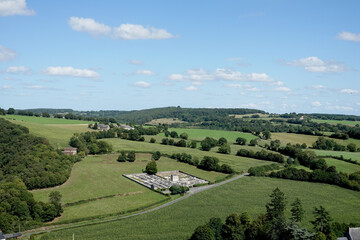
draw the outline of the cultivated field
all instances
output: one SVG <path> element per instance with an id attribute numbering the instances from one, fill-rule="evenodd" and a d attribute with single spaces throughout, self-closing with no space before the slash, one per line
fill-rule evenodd
<path id="1" fill-rule="evenodd" d="M 113 222 L 59 231 L 48 234 L 46 239 L 71 239 L 74 233 L 75 239 L 84 240 L 98 239 L 100 235 L 102 240 L 107 240 L 114 239 L 114 235 L 118 239 L 188 239 L 193 231 L 198 225 L 203 224 L 208 221 L 210 217 L 219 217 L 224 221 L 226 216 L 234 212 L 240 213 L 246 211 L 254 218 L 257 214 L 266 212 L 265 205 L 269 200 L 269 194 L 278 186 L 286 195 L 288 204 L 294 201 L 295 198 L 300 198 L 305 209 L 305 217 L 301 225 L 311 229 L 312 225 L 308 222 L 313 219 L 312 212 L 314 207 L 323 206 L 328 210 L 335 221 L 344 222 L 360 222 L 360 215 L 353 209 L 359 209 L 360 205 L 360 193 L 335 186 L 323 184 L 293 181 L 289 180 L 254 177 L 246 177 L 235 181 L 197 194 L 168 207 L 143 215 Z M 287 208 L 287 216 L 289 216 L 289 205 Z"/>
<path id="2" fill-rule="evenodd" d="M 109 214 L 114 214 L 119 212 L 126 211 L 152 204 L 167 198 L 163 195 L 154 192 L 122 176 L 123 174 L 136 173 L 141 173 L 147 163 L 151 158 L 151 154 L 137 154 L 137 159 L 134 163 L 126 162 L 120 163 L 116 161 L 118 154 L 111 154 L 109 155 L 89 156 L 74 166 L 70 179 L 66 183 L 61 186 L 53 188 L 32 191 L 36 200 L 47 201 L 49 193 L 55 190 L 60 192 L 63 196 L 62 200 L 63 204 L 71 205 L 76 204 L 73 206 L 65 206 L 64 212 L 58 221 L 63 221 Z M 210 181 L 214 181 L 219 180 L 227 176 L 227 174 L 205 171 L 181 162 L 163 157 L 157 161 L 158 171 L 181 170 L 188 173 Z M 84 203 L 78 203 L 84 200 L 88 201 Z"/>

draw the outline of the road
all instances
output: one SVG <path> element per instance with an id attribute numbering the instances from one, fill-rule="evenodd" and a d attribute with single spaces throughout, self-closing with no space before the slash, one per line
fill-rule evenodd
<path id="1" fill-rule="evenodd" d="M 54 231 L 62 230 L 66 229 L 79 227 L 103 223 L 115 221 L 145 214 L 156 211 L 176 203 L 190 197 L 191 196 L 200 192 L 223 185 L 249 175 L 250 174 L 246 173 L 215 184 L 214 184 L 197 187 L 190 188 L 189 192 L 185 195 L 179 198 L 166 203 L 160 206 L 147 210 L 137 213 L 125 216 L 120 216 L 113 218 L 109 219 L 99 220 L 95 222 L 88 222 L 68 224 L 54 226 L 44 227 L 37 230 L 31 230 L 23 235 L 24 236 L 28 236 L 36 234 L 46 233 Z"/>

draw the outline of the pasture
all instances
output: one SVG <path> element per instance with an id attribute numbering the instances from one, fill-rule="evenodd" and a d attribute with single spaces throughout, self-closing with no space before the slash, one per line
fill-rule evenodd
<path id="1" fill-rule="evenodd" d="M 325 160 L 328 166 L 335 166 L 338 171 L 350 174 L 354 172 L 360 171 L 360 165 L 350 163 L 336 159 L 332 158 L 327 158 L 323 159 Z"/>
<path id="2" fill-rule="evenodd" d="M 256 139 L 257 137 L 249 133 L 246 133 L 234 131 L 217 130 L 203 129 L 197 129 L 177 128 L 170 128 L 169 131 L 176 131 L 179 135 L 182 133 L 187 133 L 189 137 L 189 139 L 194 140 L 200 141 L 204 139 L 206 137 L 211 137 L 217 139 L 223 137 L 227 139 L 229 143 L 234 143 L 237 138 L 240 137 L 247 139 L 248 143 L 251 139 Z M 164 137 L 165 137 L 164 133 L 160 133 L 159 136 Z"/>
<path id="3" fill-rule="evenodd" d="M 127 151 L 150 152 L 159 151 L 163 154 L 184 153 L 190 154 L 194 157 L 198 157 L 200 161 L 204 156 L 211 156 L 216 157 L 220 160 L 220 164 L 226 163 L 233 167 L 237 171 L 241 172 L 243 171 L 247 171 L 250 167 L 271 164 L 267 161 L 258 160 L 250 158 L 240 157 L 234 155 L 222 154 L 211 151 L 210 152 L 204 151 L 197 149 L 178 147 L 166 145 L 162 145 L 158 143 L 153 143 L 132 141 L 116 138 L 102 140 L 112 144 L 114 148 L 114 151 L 119 151 L 123 150 Z"/>
<path id="4" fill-rule="evenodd" d="M 344 222 L 360 222 L 360 216 L 355 209 L 359 209 L 360 205 L 360 193 L 335 186 L 325 184 L 293 181 L 289 180 L 257 177 L 246 177 L 230 183 L 197 194 L 170 206 L 151 213 L 112 222 L 57 231 L 46 235 L 47 239 L 71 239 L 74 233 L 75 239 L 79 240 L 86 239 L 99 239 L 100 235 L 102 240 L 119 239 L 188 239 L 196 227 L 207 222 L 212 217 L 219 217 L 224 221 L 226 216 L 234 212 L 242 213 L 248 211 L 253 219 L 259 214 L 266 212 L 265 205 L 269 200 L 269 196 L 273 190 L 277 187 L 286 194 L 287 202 L 286 217 L 290 216 L 290 205 L 296 198 L 300 199 L 305 210 L 305 215 L 301 225 L 311 230 L 312 226 L 309 221 L 313 219 L 312 213 L 314 208 L 320 205 L 324 206 L 329 212 L 335 221 Z"/>
<path id="5" fill-rule="evenodd" d="M 187 123 L 184 121 L 180 120 L 176 118 L 162 118 L 158 119 L 154 119 L 147 123 L 145 124 L 149 125 L 153 125 L 156 126 L 160 124 L 167 124 L 171 125 L 169 124 L 180 123 Z"/>
<path id="6" fill-rule="evenodd" d="M 5 118 L 8 119 L 26 122 L 41 124 L 62 124 L 60 125 L 69 124 L 85 124 L 87 125 L 95 122 L 89 121 L 76 120 L 66 119 L 52 118 L 38 117 L 32 116 L 12 115 L 6 115 Z"/>
<path id="7" fill-rule="evenodd" d="M 339 120 L 330 120 L 316 119 L 312 119 L 311 121 L 319 123 L 327 123 L 336 125 L 337 124 L 349 125 L 350 126 L 360 125 L 360 121 L 355 121 Z"/>
<path id="8" fill-rule="evenodd" d="M 117 162 L 116 160 L 119 154 L 115 154 L 92 156 L 86 157 L 83 161 L 76 163 L 67 182 L 60 186 L 52 188 L 31 191 L 36 200 L 47 201 L 49 193 L 54 190 L 59 191 L 62 195 L 62 203 L 73 206 L 65 206 L 63 215 L 58 219 L 59 222 L 63 221 L 109 214 L 125 211 L 153 204 L 167 198 L 163 195 L 154 192 L 122 176 L 123 174 L 136 173 L 141 173 L 147 163 L 151 158 L 151 154 L 143 154 L 139 153 L 135 162 Z M 206 171 L 197 168 L 168 158 L 163 157 L 157 161 L 158 171 L 181 170 L 188 173 L 210 181 L 219 180 L 227 176 L 226 174 Z M 86 200 L 84 203 L 78 202 Z"/>
<path id="9" fill-rule="evenodd" d="M 351 159 L 360 162 L 360 152 L 347 152 L 337 151 L 319 150 L 312 150 L 317 154 L 315 155 L 322 156 L 333 156 L 338 157 L 342 156 L 347 159 Z"/>

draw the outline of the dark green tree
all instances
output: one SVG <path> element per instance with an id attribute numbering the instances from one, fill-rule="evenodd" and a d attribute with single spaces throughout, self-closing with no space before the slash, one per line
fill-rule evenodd
<path id="1" fill-rule="evenodd" d="M 240 145 L 245 145 L 247 141 L 245 138 L 239 137 L 236 139 L 236 143 Z"/>
<path id="2" fill-rule="evenodd" d="M 146 166 L 145 172 L 151 175 L 153 175 L 157 173 L 157 165 L 155 161 L 150 161 Z"/>
<path id="3" fill-rule="evenodd" d="M 10 108 L 7 110 L 7 114 L 12 114 L 10 115 L 15 114 L 15 109 L 14 108 Z"/>
<path id="4" fill-rule="evenodd" d="M 221 235 L 223 240 L 240 240 L 245 238 L 244 232 L 244 228 L 242 227 L 240 217 L 238 214 L 234 213 L 227 217 L 225 223 L 222 228 Z"/>
<path id="5" fill-rule="evenodd" d="M 226 154 L 230 154 L 231 153 L 231 149 L 229 144 L 225 143 L 221 145 L 218 150 L 218 153 Z"/>
<path id="6" fill-rule="evenodd" d="M 257 144 L 257 139 L 252 139 L 251 141 L 250 139 L 249 146 L 256 146 Z"/>
<path id="7" fill-rule="evenodd" d="M 186 133 L 182 133 L 180 134 L 180 138 L 181 138 L 185 140 L 189 139 L 188 138 L 188 134 Z"/>
<path id="8" fill-rule="evenodd" d="M 156 141 L 156 139 L 155 138 L 151 138 L 150 141 L 150 143 L 155 143 Z"/>
<path id="9" fill-rule="evenodd" d="M 227 143 L 227 139 L 223 137 L 222 137 L 218 140 L 217 145 L 219 145 L 220 146 Z"/>
<path id="10" fill-rule="evenodd" d="M 279 188 L 275 188 L 270 196 L 270 202 L 266 204 L 266 216 L 269 221 L 280 218 L 284 216 L 284 211 L 286 207 L 285 194 L 282 192 L 281 192 Z"/>
<path id="11" fill-rule="evenodd" d="M 190 144 L 190 148 L 196 148 L 197 146 L 197 145 L 196 141 L 192 140 Z"/>
<path id="12" fill-rule="evenodd" d="M 121 151 L 119 156 L 117 160 L 119 162 L 126 162 L 127 158 L 126 156 L 126 152 L 125 151 Z"/>
<path id="13" fill-rule="evenodd" d="M 211 228 L 207 225 L 202 225 L 197 227 L 194 232 L 190 238 L 190 240 L 216 240 L 213 232 Z"/>
<path id="14" fill-rule="evenodd" d="M 223 225 L 221 220 L 220 218 L 216 218 L 214 217 L 210 219 L 207 225 L 211 228 L 214 234 L 215 239 L 217 240 L 221 240 L 221 235 L 222 225 Z"/>
<path id="15" fill-rule="evenodd" d="M 171 137 L 174 138 L 178 138 L 178 133 L 175 131 L 171 131 L 170 134 Z"/>
<path id="16" fill-rule="evenodd" d="M 351 152 L 355 152 L 356 150 L 356 144 L 354 143 L 350 143 L 347 145 L 347 149 Z"/>
<path id="17" fill-rule="evenodd" d="M 157 151 L 152 154 L 152 158 L 155 160 L 159 160 L 161 156 L 161 153 L 158 151 Z"/>
<path id="18" fill-rule="evenodd" d="M 49 118 L 50 118 L 50 114 L 46 112 L 43 112 L 42 115 L 42 117 Z"/>
<path id="19" fill-rule="evenodd" d="M 323 233 L 326 234 L 330 233 L 330 224 L 332 220 L 331 216 L 330 216 L 329 212 L 327 212 L 323 206 L 319 206 L 319 208 L 315 207 L 313 213 L 315 219 L 312 221 L 311 222 L 313 225 L 314 230 L 318 232 L 318 231 Z"/>
<path id="20" fill-rule="evenodd" d="M 292 206 L 291 211 L 291 215 L 292 215 L 290 219 L 295 222 L 301 223 L 303 216 L 305 212 L 302 206 L 301 202 L 299 198 L 296 198 L 294 202 L 290 205 Z"/>
<path id="21" fill-rule="evenodd" d="M 266 140 L 271 138 L 271 134 L 269 130 L 266 130 L 262 132 L 264 140 L 265 139 Z"/>
<path id="22" fill-rule="evenodd" d="M 128 151 L 127 157 L 127 161 L 132 162 L 134 162 L 136 160 L 136 156 L 134 151 L 130 151 L 129 153 Z"/>

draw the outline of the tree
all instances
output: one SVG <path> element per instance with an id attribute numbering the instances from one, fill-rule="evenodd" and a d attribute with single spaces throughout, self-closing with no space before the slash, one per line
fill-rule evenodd
<path id="1" fill-rule="evenodd" d="M 290 219 L 295 222 L 296 222 L 300 223 L 305 212 L 302 206 L 301 202 L 299 198 L 296 198 L 294 202 L 290 205 L 292 206 L 291 211 L 292 215 Z"/>
<path id="2" fill-rule="evenodd" d="M 266 140 L 271 138 L 271 134 L 269 130 L 266 130 L 262 132 L 264 140 L 265 139 Z"/>
<path id="3" fill-rule="evenodd" d="M 203 160 L 200 163 L 198 167 L 205 170 L 210 171 L 217 171 L 219 168 L 219 159 L 215 157 L 204 156 Z"/>
<path id="4" fill-rule="evenodd" d="M 126 162 L 127 159 L 125 151 L 121 151 L 121 152 L 117 160 L 119 162 Z"/>
<path id="5" fill-rule="evenodd" d="M 7 110 L 7 114 L 12 114 L 10 115 L 15 114 L 15 109 L 14 108 L 10 108 Z"/>
<path id="6" fill-rule="evenodd" d="M 245 138 L 239 137 L 236 139 L 236 143 L 240 145 L 245 145 L 247 141 Z"/>
<path id="7" fill-rule="evenodd" d="M 234 213 L 227 217 L 227 218 L 224 225 L 223 225 L 221 233 L 222 239 L 227 240 L 237 240 L 244 239 L 244 229 L 241 224 L 240 216 L 238 214 Z"/>
<path id="8" fill-rule="evenodd" d="M 219 145 L 220 146 L 227 143 L 227 139 L 223 137 L 222 137 L 218 140 L 217 145 Z"/>
<path id="9" fill-rule="evenodd" d="M 157 151 L 152 154 L 152 158 L 155 160 L 159 160 L 161 156 L 161 153 L 158 151 Z"/>
<path id="10" fill-rule="evenodd" d="M 220 238 L 221 240 L 221 236 L 222 224 L 223 226 L 221 219 L 219 218 L 214 218 L 214 217 L 210 219 L 207 225 L 211 228 L 214 234 L 215 239 L 219 240 Z"/>
<path id="11" fill-rule="evenodd" d="M 156 141 L 156 139 L 155 138 L 151 138 L 150 141 L 150 143 L 155 143 Z"/>
<path id="12" fill-rule="evenodd" d="M 231 153 L 231 149 L 229 144 L 225 143 L 226 144 L 221 145 L 218 150 L 218 153 L 226 154 L 230 154 Z"/>
<path id="13" fill-rule="evenodd" d="M 249 146 L 256 146 L 257 144 L 257 139 L 254 139 L 250 140 Z"/>
<path id="14" fill-rule="evenodd" d="M 190 144 L 190 148 L 196 148 L 197 146 L 197 145 L 196 141 L 192 140 Z"/>
<path id="15" fill-rule="evenodd" d="M 317 232 L 314 238 L 314 240 L 326 240 L 327 239 L 325 234 L 321 232 Z"/>
<path id="16" fill-rule="evenodd" d="M 134 151 L 130 151 L 129 153 L 128 151 L 127 157 L 127 161 L 132 162 L 134 162 L 136 160 L 136 156 Z"/>
<path id="17" fill-rule="evenodd" d="M 187 192 L 188 190 L 189 192 L 189 188 L 185 186 L 180 186 L 174 185 L 169 188 L 169 189 L 172 195 L 181 194 L 183 194 Z"/>
<path id="18" fill-rule="evenodd" d="M 230 174 L 234 173 L 234 170 L 227 164 L 222 164 L 220 167 L 219 171 L 223 173 Z"/>
<path id="19" fill-rule="evenodd" d="M 49 118 L 50 118 L 50 114 L 46 112 L 43 112 L 42 115 L 42 117 Z"/>
<path id="20" fill-rule="evenodd" d="M 181 138 L 185 140 L 189 139 L 188 138 L 188 134 L 186 133 L 182 133 L 180 134 L 180 138 Z"/>
<path id="21" fill-rule="evenodd" d="M 153 175 L 157 173 L 157 166 L 156 162 L 152 160 L 152 161 L 149 162 L 146 166 L 145 172 L 149 174 L 149 175 Z"/>
<path id="22" fill-rule="evenodd" d="M 194 232 L 190 238 L 190 240 L 215 240 L 215 237 L 213 232 L 211 228 L 207 225 L 202 225 L 197 227 Z"/>
<path id="23" fill-rule="evenodd" d="M 6 110 L 5 110 L 1 108 L 0 109 L 0 115 L 6 115 Z"/>
<path id="24" fill-rule="evenodd" d="M 175 131 L 171 131 L 170 134 L 171 137 L 174 138 L 178 138 L 178 133 Z"/>
<path id="25" fill-rule="evenodd" d="M 326 211 L 324 207 L 320 205 L 319 208 L 315 207 L 313 213 L 315 219 L 312 221 L 311 222 L 313 225 L 314 230 L 319 231 L 325 234 L 328 234 L 330 231 L 330 224 L 332 220 L 331 216 L 330 216 L 329 212 Z"/>
<path id="26" fill-rule="evenodd" d="M 347 149 L 351 152 L 355 152 L 356 150 L 356 144 L 354 143 L 350 143 L 347 145 Z"/>
<path id="27" fill-rule="evenodd" d="M 54 206 L 56 210 L 56 216 L 60 216 L 60 215 L 63 211 L 61 204 L 61 200 L 62 196 L 60 192 L 58 191 L 52 191 L 49 195 L 49 202 L 54 205 Z"/>
<path id="28" fill-rule="evenodd" d="M 99 123 L 95 122 L 93 129 L 96 130 L 98 129 L 98 124 Z"/>
<path id="29" fill-rule="evenodd" d="M 279 188 L 275 188 L 270 196 L 270 202 L 266 204 L 266 216 L 269 221 L 271 221 L 280 218 L 284 216 L 284 211 L 286 207 L 286 205 L 285 196 L 283 192 L 281 192 Z"/>
<path id="30" fill-rule="evenodd" d="M 211 147 L 211 146 L 210 142 L 204 140 L 202 141 L 201 142 L 201 149 L 204 151 L 210 151 Z"/>

